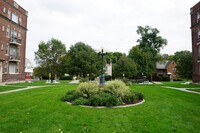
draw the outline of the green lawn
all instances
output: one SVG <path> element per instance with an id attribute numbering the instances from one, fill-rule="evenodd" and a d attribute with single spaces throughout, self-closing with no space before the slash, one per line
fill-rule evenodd
<path id="1" fill-rule="evenodd" d="M 200 92 L 200 89 L 186 89 L 189 90 L 199 92 Z"/>
<path id="2" fill-rule="evenodd" d="M 45 82 L 47 81 L 41 80 L 43 81 L 39 81 L 30 83 L 27 82 L 23 83 L 7 84 L 6 86 L 0 86 L 0 92 L 14 90 L 23 88 L 27 88 L 29 86 L 40 86 L 49 85 L 47 86 L 52 85 L 60 85 L 67 84 L 70 82 L 68 81 L 60 81 L 60 83 L 58 84 L 50 84 Z"/>
<path id="3" fill-rule="evenodd" d="M 0 86 L 0 92 L 6 91 L 19 89 L 24 88 L 26 87 L 24 86 L 12 86 L 8 85 L 10 86 Z"/>
<path id="4" fill-rule="evenodd" d="M 59 133 L 59 128 L 65 133 L 80 133 L 84 132 L 99 133 L 123 133 L 121 132 L 130 133 L 169 133 L 173 132 L 184 133 L 199 133 L 200 129 L 199 122 L 200 124 L 200 95 L 188 93 L 170 89 L 163 88 L 158 85 L 135 85 L 129 88 L 144 93 L 145 103 L 139 106 L 123 108 L 107 108 L 101 109 L 80 107 L 67 104 L 59 100 L 67 90 L 76 89 L 77 85 L 70 85 L 66 83 L 62 83 L 62 84 L 24 91 L 13 93 L 0 95 L 0 133 L 11 133 L 15 132 L 17 133 L 21 132 L 26 133 Z"/>

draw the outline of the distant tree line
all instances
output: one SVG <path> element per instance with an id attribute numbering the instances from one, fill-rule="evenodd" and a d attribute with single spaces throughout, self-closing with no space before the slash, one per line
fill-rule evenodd
<path id="1" fill-rule="evenodd" d="M 69 50 L 66 50 L 65 44 L 58 40 L 53 38 L 47 42 L 41 42 L 38 46 L 38 50 L 35 54 L 35 60 L 38 66 L 34 70 L 34 76 L 41 78 L 39 79 L 51 77 L 51 81 L 57 77 L 62 78 L 66 76 L 66 74 L 71 77 L 74 76 L 93 79 L 96 77 L 100 76 L 101 68 L 101 58 L 99 54 L 92 47 L 87 44 L 83 42 L 78 42 L 70 47 Z M 159 30 L 155 28 L 151 28 L 150 26 L 141 27 L 143 26 L 138 26 L 137 33 L 140 37 L 137 41 L 137 44 L 130 49 L 128 55 L 120 52 L 108 52 L 105 56 L 105 63 L 111 63 L 112 61 L 113 67 L 113 78 L 126 78 L 130 79 L 137 78 L 141 78 L 144 76 L 149 77 L 150 81 L 155 73 L 156 67 L 156 62 L 163 60 L 163 56 L 160 54 L 160 50 L 167 45 L 167 40 L 158 35 L 159 34 Z M 168 60 L 175 60 L 177 63 L 177 71 L 179 75 L 183 78 L 191 78 L 192 66 L 191 52 L 187 51 L 182 51 L 175 53 L 175 55 L 168 56 Z"/>

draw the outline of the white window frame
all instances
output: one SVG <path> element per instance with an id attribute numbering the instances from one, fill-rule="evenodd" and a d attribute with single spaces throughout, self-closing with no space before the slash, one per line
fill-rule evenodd
<path id="1" fill-rule="evenodd" d="M 6 7 L 4 5 L 3 10 L 3 12 L 6 13 Z"/>
<path id="2" fill-rule="evenodd" d="M 5 31 L 5 26 L 3 24 L 2 29 L 2 31 Z"/>
<path id="3" fill-rule="evenodd" d="M 16 13 L 12 13 L 12 21 L 18 24 L 19 23 L 18 20 L 19 22 L 19 17 Z"/>
<path id="4" fill-rule="evenodd" d="M 8 18 L 11 19 L 11 11 L 12 10 L 8 9 Z"/>
<path id="5" fill-rule="evenodd" d="M 8 26 L 6 30 L 6 37 L 8 37 L 9 39 L 10 35 L 10 27 Z"/>
<path id="6" fill-rule="evenodd" d="M 2 43 L 1 48 L 2 51 L 4 49 L 4 45 Z"/>

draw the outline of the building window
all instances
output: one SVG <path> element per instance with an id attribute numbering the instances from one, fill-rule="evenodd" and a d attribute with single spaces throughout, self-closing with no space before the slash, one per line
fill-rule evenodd
<path id="1" fill-rule="evenodd" d="M 15 30 L 11 30 L 11 37 L 17 37 L 17 32 Z"/>
<path id="2" fill-rule="evenodd" d="M 1 48 L 2 51 L 4 46 L 4 45 L 2 43 Z"/>
<path id="3" fill-rule="evenodd" d="M 5 29 L 5 26 L 2 26 L 2 31 L 6 30 Z"/>
<path id="4" fill-rule="evenodd" d="M 7 43 L 6 46 L 6 50 L 5 48 L 6 52 L 6 55 L 8 55 L 9 49 L 9 47 Z"/>
<path id="5" fill-rule="evenodd" d="M 8 18 L 11 19 L 11 12 L 9 8 L 8 13 Z"/>
<path id="6" fill-rule="evenodd" d="M 10 56 L 16 56 L 17 54 L 17 47 L 15 45 L 11 45 L 10 48 Z"/>
<path id="7" fill-rule="evenodd" d="M 21 31 L 19 31 L 18 36 L 19 39 L 21 39 Z"/>
<path id="8" fill-rule="evenodd" d="M 11 28 L 7 27 L 6 34 L 7 37 L 10 37 L 10 29 Z"/>
<path id="9" fill-rule="evenodd" d="M 198 61 L 200 61 L 200 45 L 198 48 Z"/>
<path id="10" fill-rule="evenodd" d="M 200 23 L 200 13 L 198 11 L 197 16 L 197 23 Z"/>
<path id="11" fill-rule="evenodd" d="M 23 18 L 19 17 L 19 24 L 22 25 L 22 19 Z"/>
<path id="12" fill-rule="evenodd" d="M 15 1 L 14 3 L 14 7 L 18 9 L 19 6 L 18 5 Z"/>
<path id="13" fill-rule="evenodd" d="M 18 23 L 18 15 L 14 13 L 12 13 L 12 20 L 13 22 Z"/>
<path id="14" fill-rule="evenodd" d="M 6 7 L 3 7 L 3 12 L 6 13 Z"/>
<path id="15" fill-rule="evenodd" d="M 4 70 L 5 75 L 8 71 L 8 66 L 9 65 L 5 64 L 4 69 Z"/>
<path id="16" fill-rule="evenodd" d="M 10 62 L 9 65 L 9 74 L 13 74 L 18 73 L 19 69 L 18 64 L 14 62 Z"/>

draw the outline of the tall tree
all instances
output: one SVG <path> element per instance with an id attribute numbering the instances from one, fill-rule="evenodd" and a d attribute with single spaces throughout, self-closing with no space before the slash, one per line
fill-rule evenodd
<path id="1" fill-rule="evenodd" d="M 49 74 L 50 73 L 51 75 L 51 83 L 52 83 L 55 76 L 59 74 L 59 69 L 62 63 L 60 60 L 62 57 L 66 55 L 66 48 L 64 44 L 60 41 L 56 39 L 53 38 L 46 43 L 42 41 L 42 43 L 41 41 L 38 47 L 40 47 L 39 48 L 37 52 L 35 52 L 35 58 L 36 62 L 38 65 L 46 68 Z"/>
<path id="2" fill-rule="evenodd" d="M 116 78 L 120 78 L 124 76 L 127 78 L 133 78 L 135 75 L 136 77 L 137 71 L 136 63 L 134 61 L 127 57 L 124 56 L 120 58 L 113 66 L 113 76 Z"/>
<path id="3" fill-rule="evenodd" d="M 69 59 L 68 62 L 68 73 L 71 75 L 81 76 L 86 77 L 89 73 L 90 77 L 94 77 L 99 76 L 101 68 L 100 62 L 101 60 L 99 55 L 98 57 L 98 52 L 97 54 L 93 48 L 92 50 L 92 47 L 82 42 L 79 42 L 70 47 L 70 48 L 68 52 Z"/>
<path id="4" fill-rule="evenodd" d="M 133 46 L 131 50 L 130 49 L 128 57 L 130 58 L 137 64 L 138 76 L 142 76 L 143 75 L 148 76 L 154 72 L 154 67 L 153 56 L 151 52 L 149 51 L 145 51 L 142 49 L 137 45 L 138 46 Z"/>
<path id="5" fill-rule="evenodd" d="M 192 79 L 192 52 L 188 51 L 180 51 L 175 53 L 173 58 L 175 61 L 177 65 L 176 67 L 178 76 L 180 76 L 182 78 L 188 79 Z"/>
<path id="6" fill-rule="evenodd" d="M 151 81 L 152 79 L 152 75 L 156 68 L 156 62 L 158 62 L 161 58 L 160 53 L 159 55 L 161 48 L 163 48 L 166 44 L 167 46 L 167 40 L 164 38 L 158 35 L 159 34 L 159 30 L 156 28 L 152 28 L 149 26 L 141 27 L 143 26 L 138 26 L 137 33 L 137 34 L 141 36 L 140 37 L 137 41 L 139 44 L 139 48 L 143 50 L 145 52 L 149 52 L 151 53 L 153 57 L 152 59 L 154 63 L 154 67 L 148 72 L 153 72 L 149 75 L 151 75 Z"/>
<path id="7" fill-rule="evenodd" d="M 137 34 L 141 36 L 140 37 L 137 41 L 139 43 L 139 47 L 147 51 L 151 51 L 154 57 L 156 57 L 156 56 L 165 45 L 167 45 L 167 40 L 158 35 L 159 34 L 159 30 L 156 28 L 152 28 L 149 26 L 141 27 L 143 26 L 138 26 L 137 33 Z"/>

